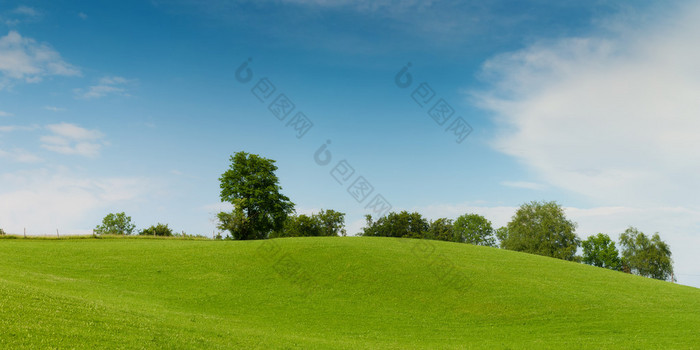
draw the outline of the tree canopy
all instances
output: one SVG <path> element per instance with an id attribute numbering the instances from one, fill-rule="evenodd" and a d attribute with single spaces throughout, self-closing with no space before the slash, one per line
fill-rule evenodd
<path id="1" fill-rule="evenodd" d="M 587 237 L 589 238 L 582 242 L 583 253 L 582 262 L 586 264 L 613 270 L 621 270 L 622 266 L 618 251 L 616 248 L 615 244 L 608 235 L 602 233 L 596 234 L 598 235 Z"/>
<path id="2" fill-rule="evenodd" d="M 662 241 L 658 233 L 654 234 L 651 239 L 642 232 L 633 227 L 629 227 L 625 232 L 620 235 L 620 245 L 622 253 L 622 262 L 624 266 L 630 272 L 642 276 L 663 280 L 668 280 L 672 278 L 673 274 L 673 269 L 671 255 L 671 251 L 669 245 Z"/>
<path id="3" fill-rule="evenodd" d="M 315 216 L 321 225 L 321 236 L 346 236 L 347 234 L 345 227 L 345 213 L 339 212 L 331 209 L 325 210 L 322 209 L 318 214 L 315 214 Z"/>
<path id="4" fill-rule="evenodd" d="M 370 215 L 366 215 L 367 226 L 363 228 L 362 236 L 368 236 L 395 237 L 416 238 L 424 238 L 429 228 L 429 223 L 421 214 L 416 212 L 410 213 L 403 211 L 399 213 L 390 212 L 387 216 L 380 217 L 375 223 Z"/>
<path id="5" fill-rule="evenodd" d="M 555 202 L 538 202 L 534 201 L 520 206 L 505 229 L 498 232 L 502 248 L 516 251 L 520 251 L 567 260 L 576 260 L 575 256 L 580 240 L 575 233 L 576 224 L 566 218 L 562 207 Z"/>
<path id="6" fill-rule="evenodd" d="M 344 218 L 345 214 L 332 210 L 321 210 L 319 213 L 310 215 L 301 214 L 289 216 L 285 222 L 281 230 L 275 231 L 270 235 L 271 238 L 282 237 L 295 237 L 318 236 L 337 236 L 341 235 L 345 236 L 346 232 L 344 228 Z"/>
<path id="7" fill-rule="evenodd" d="M 455 240 L 458 242 L 467 243 L 477 245 L 489 246 L 496 247 L 496 241 L 494 235 L 494 231 L 492 227 L 491 222 L 481 215 L 475 214 L 464 214 L 455 220 L 453 227 Z"/>
<path id="8" fill-rule="evenodd" d="M 219 228 L 229 231 L 234 239 L 242 240 L 267 238 L 272 231 L 281 229 L 286 219 L 294 210 L 294 205 L 287 196 L 280 193 L 281 189 L 278 178 L 274 172 L 278 169 L 273 160 L 244 152 L 237 152 L 230 159 L 231 163 L 229 169 L 220 176 L 221 201 L 233 204 L 234 210 L 230 213 L 219 213 L 217 216 L 219 220 Z"/>
<path id="9" fill-rule="evenodd" d="M 111 213 L 104 217 L 101 225 L 99 225 L 95 228 L 95 232 L 99 234 L 129 235 L 133 234 L 135 229 L 136 225 L 131 222 L 132 218 L 128 216 L 123 212 L 119 213 Z"/>
<path id="10" fill-rule="evenodd" d="M 453 229 L 453 224 L 451 219 L 444 218 L 440 218 L 431 222 L 427 233 L 426 238 L 437 240 L 448 241 L 455 241 L 455 237 Z"/>

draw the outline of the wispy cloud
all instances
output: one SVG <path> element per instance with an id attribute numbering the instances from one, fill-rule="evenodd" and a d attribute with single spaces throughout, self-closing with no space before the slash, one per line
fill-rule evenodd
<path id="1" fill-rule="evenodd" d="M 12 13 L 26 16 L 31 17 L 36 17 L 40 16 L 40 13 L 35 9 L 31 7 L 25 6 L 19 6 L 12 11 Z"/>
<path id="2" fill-rule="evenodd" d="M 0 38 L 0 90 L 13 84 L 18 81 L 23 81 L 29 83 L 36 83 L 48 76 L 76 76 L 80 75 L 79 69 L 70 64 L 63 61 L 59 53 L 52 48 L 47 44 L 36 42 L 34 39 L 23 37 L 16 31 L 11 31 L 6 35 Z"/>
<path id="3" fill-rule="evenodd" d="M 164 6 L 184 6 L 186 11 L 206 16 L 209 23 L 213 18 L 228 26 L 239 25 L 251 30 L 261 32 L 271 39 L 313 48 L 344 52 L 351 55 L 439 50 L 451 56 L 467 47 L 483 53 L 484 46 L 501 47 L 523 37 L 534 37 L 556 25 L 560 35 L 569 26 L 562 24 L 574 11 L 579 16 L 586 17 L 590 10 L 603 11 L 609 10 L 612 5 L 598 2 L 564 1 L 548 3 L 543 2 L 524 11 L 506 0 L 474 1 L 410 0 L 406 1 L 386 0 L 335 0 L 213 0 L 209 1 L 181 0 L 174 1 L 151 0 Z M 548 18 L 547 25 L 543 25 L 540 18 Z M 274 27 L 267 23 L 278 23 Z M 353 26 L 360 22 L 363 26 Z M 308 40 L 311 35 L 315 40 Z"/>
<path id="4" fill-rule="evenodd" d="M 0 117 L 9 117 L 13 116 L 13 114 L 8 112 L 2 111 L 0 111 Z"/>
<path id="5" fill-rule="evenodd" d="M 0 15 L 0 22 L 1 22 L 10 27 L 15 26 L 23 22 L 35 22 L 41 19 L 42 15 L 41 12 L 32 7 L 26 6 L 19 6 L 11 10 L 6 11 Z"/>
<path id="6" fill-rule="evenodd" d="M 49 111 L 56 112 L 61 112 L 66 111 L 66 108 L 57 107 L 53 106 L 45 106 L 44 109 Z"/>
<path id="7" fill-rule="evenodd" d="M 537 183 L 522 181 L 504 181 L 500 184 L 507 187 L 526 189 L 535 190 L 541 190 L 547 187 L 545 186 Z"/>
<path id="8" fill-rule="evenodd" d="M 420 11 L 433 7 L 438 1 L 430 0 L 426 1 L 416 0 L 397 1 L 393 0 L 305 0 L 283 0 L 280 2 L 289 4 L 330 8 L 340 8 L 345 7 L 364 12 L 388 11 L 395 12 Z"/>
<path id="9" fill-rule="evenodd" d="M 0 149 L 0 158 L 5 158 L 15 162 L 22 163 L 38 163 L 43 161 L 42 158 L 30 152 L 20 148 L 12 148 L 14 149 L 6 150 Z"/>
<path id="10" fill-rule="evenodd" d="M 697 97 L 700 85 L 697 63 L 700 59 L 700 49 L 696 44 L 700 39 L 700 5 L 693 4 L 672 15 L 665 14 L 640 26 L 634 19 L 622 18 L 616 22 L 616 28 L 604 35 L 565 38 L 538 42 L 522 50 L 497 56 L 484 64 L 483 73 L 486 80 L 492 84 L 490 90 L 473 93 L 473 97 L 479 105 L 494 115 L 501 131 L 492 144 L 496 149 L 517 159 L 541 176 L 546 183 L 613 205 L 699 205 L 693 191 L 700 182 L 700 150 L 700 101 Z"/>
<path id="11" fill-rule="evenodd" d="M 75 89 L 74 91 L 76 98 L 83 99 L 94 99 L 103 97 L 110 95 L 130 96 L 127 91 L 127 86 L 135 81 L 117 76 L 113 76 L 111 77 L 104 77 L 100 79 L 97 85 L 90 86 L 86 89 Z"/>
<path id="12" fill-rule="evenodd" d="M 6 125 L 0 126 L 0 132 L 4 132 L 25 131 L 31 131 L 40 128 L 40 126 L 35 124 L 35 125 L 24 126 L 12 125 Z"/>
<path id="13" fill-rule="evenodd" d="M 45 126 L 53 134 L 40 137 L 41 147 L 53 152 L 69 155 L 79 155 L 89 157 L 96 157 L 104 144 L 102 140 L 104 136 L 102 133 L 96 130 L 89 130 L 73 124 L 65 123 L 49 125 Z"/>
<path id="14" fill-rule="evenodd" d="M 78 18 L 79 17 L 84 20 L 87 20 L 88 16 L 87 14 L 83 12 L 79 12 L 78 14 Z"/>

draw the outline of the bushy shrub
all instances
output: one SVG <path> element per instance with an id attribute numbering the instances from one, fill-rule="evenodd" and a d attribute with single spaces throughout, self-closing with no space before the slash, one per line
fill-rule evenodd
<path id="1" fill-rule="evenodd" d="M 371 216 L 366 214 L 367 226 L 363 228 L 362 236 L 368 236 L 391 237 L 420 238 L 427 238 L 429 228 L 429 224 L 427 220 L 423 218 L 421 214 L 416 212 L 410 213 L 403 211 L 399 213 L 392 212 L 385 216 L 380 218 L 374 223 Z"/>
<path id="2" fill-rule="evenodd" d="M 166 224 L 164 224 L 158 223 L 158 224 L 154 226 L 150 226 L 150 227 L 140 231 L 139 235 L 162 236 L 173 236 L 173 233 L 171 228 Z"/>
<path id="3" fill-rule="evenodd" d="M 321 226 L 319 221 L 312 216 L 302 214 L 297 216 L 298 215 L 289 216 L 285 222 L 281 231 L 272 232 L 271 237 L 296 237 L 317 236 L 321 236 Z"/>
<path id="4" fill-rule="evenodd" d="M 198 234 L 189 234 L 184 231 L 182 231 L 178 233 L 173 233 L 173 236 L 176 237 L 192 239 L 212 239 L 209 237 L 204 235 Z"/>
<path id="5" fill-rule="evenodd" d="M 281 230 L 278 230 L 270 234 L 270 238 L 283 237 L 297 237 L 320 236 L 333 236 L 346 235 L 346 231 L 344 228 L 344 218 L 345 214 L 332 210 L 321 210 L 318 214 L 306 215 L 305 214 L 289 216 L 286 220 Z"/>
<path id="6" fill-rule="evenodd" d="M 370 215 L 366 216 L 367 224 L 363 229 L 362 236 L 417 238 L 468 243 L 479 245 L 495 246 L 495 239 L 490 222 L 482 216 L 474 214 L 467 214 L 460 216 L 454 223 L 451 219 L 441 218 L 429 222 L 418 212 L 411 213 L 403 211 L 398 213 L 392 212 L 374 222 Z"/>
<path id="7" fill-rule="evenodd" d="M 246 217 L 240 208 L 236 208 L 230 212 L 221 212 L 217 214 L 218 223 L 217 228 L 222 231 L 228 231 L 229 233 L 228 237 L 232 239 L 240 240 L 256 238 L 261 239 L 266 237 L 260 234 L 254 235 L 245 232 L 248 227 Z"/>
<path id="8" fill-rule="evenodd" d="M 0 236 L 5 236 L 6 234 L 6 233 L 1 227 L 0 229 Z"/>

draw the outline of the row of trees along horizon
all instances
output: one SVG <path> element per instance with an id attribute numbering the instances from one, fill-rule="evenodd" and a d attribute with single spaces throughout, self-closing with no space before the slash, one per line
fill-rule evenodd
<path id="1" fill-rule="evenodd" d="M 507 225 L 494 230 L 490 221 L 481 215 L 468 213 L 455 219 L 443 218 L 429 221 L 417 212 L 391 212 L 375 221 L 371 215 L 366 215 L 366 224 L 358 236 L 428 239 L 473 244 L 529 253 L 588 264 L 599 267 L 657 279 L 674 281 L 670 246 L 660 239 L 658 232 L 649 237 L 632 226 L 619 235 L 619 252 L 614 241 L 607 234 L 599 233 L 582 241 L 575 232 L 577 224 L 566 218 L 563 207 L 554 201 L 534 201 L 520 206 Z M 280 192 L 282 188 L 275 173 L 278 168 L 273 160 L 244 152 L 237 152 L 230 159 L 230 168 L 220 176 L 221 201 L 233 204 L 234 209 L 230 212 L 221 212 L 217 214 L 219 234 L 214 239 L 248 240 L 287 237 L 326 236 L 345 236 L 345 214 L 331 209 L 323 210 L 313 215 L 295 214 L 294 203 Z M 94 231 L 99 234 L 133 234 L 135 227 L 126 213 L 108 214 L 101 224 Z M 189 236 L 185 233 L 174 234 L 168 226 L 160 223 L 138 232 L 141 235 L 168 236 Z M 227 237 L 222 237 L 221 232 L 228 232 Z M 580 246 L 583 255 L 577 255 Z"/>

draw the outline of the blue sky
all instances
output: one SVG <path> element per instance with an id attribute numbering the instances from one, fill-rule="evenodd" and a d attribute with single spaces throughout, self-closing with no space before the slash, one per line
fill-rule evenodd
<path id="1" fill-rule="evenodd" d="M 579 224 L 580 237 L 603 232 L 615 237 L 631 224 L 648 233 L 658 232 L 672 247 L 679 282 L 700 287 L 700 265 L 695 253 L 700 243 L 700 206 L 695 194 L 699 179 L 700 72 L 697 68 L 700 6 L 687 2 L 620 1 L 494 1 L 490 2 L 295 0 L 261 1 L 156 1 L 84 2 L 2 1 L 0 13 L 0 226 L 13 233 L 89 232 L 109 212 L 126 211 L 141 229 L 161 221 L 187 233 L 212 234 L 214 213 L 227 207 L 219 202 L 218 176 L 228 167 L 228 156 L 243 150 L 277 160 L 282 187 L 302 214 L 329 207 L 346 213 L 349 232 L 358 232 L 376 194 L 397 210 L 416 210 L 431 218 L 456 217 L 467 212 L 481 213 L 501 227 L 520 204 L 533 200 L 555 200 L 567 208 L 567 215 Z M 296 107 L 281 121 L 269 107 L 281 94 Z M 359 203 L 347 190 L 358 178 L 375 189 Z M 430 110 L 441 100 L 454 111 L 441 126 L 430 116 Z M 329 163 L 317 163 L 313 155 L 328 141 Z M 411 85 L 399 88 L 394 79 L 405 66 Z M 345 182 L 336 182 L 341 163 L 354 169 Z M 274 85 L 274 92 L 260 102 L 261 81 Z M 245 62 L 253 77 L 245 82 L 235 74 Z M 299 112 L 314 126 L 301 128 Z"/>

